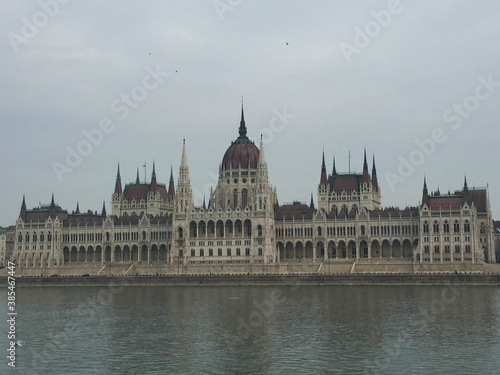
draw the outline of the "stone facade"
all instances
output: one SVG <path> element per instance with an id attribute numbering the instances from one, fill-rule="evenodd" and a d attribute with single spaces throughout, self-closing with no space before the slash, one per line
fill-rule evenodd
<path id="1" fill-rule="evenodd" d="M 12 258 L 23 268 L 72 267 L 95 265 L 99 268 L 121 265 L 125 274 L 133 267 L 189 266 L 212 267 L 219 265 L 242 266 L 256 264 L 264 266 L 284 265 L 308 265 L 319 272 L 323 266 L 335 264 L 353 270 L 371 264 L 403 264 L 414 269 L 429 266 L 464 266 L 496 262 L 494 230 L 487 188 L 469 188 L 465 179 L 462 189 L 452 193 L 428 192 L 425 179 L 420 204 L 411 208 L 382 207 L 374 156 L 370 175 L 365 150 L 362 174 L 337 172 L 334 159 L 331 174 L 327 174 L 326 164 L 323 156 L 317 193 L 317 209 L 312 196 L 310 205 L 298 202 L 279 205 L 276 189 L 271 185 L 262 140 L 259 148 L 249 139 L 242 109 L 239 134 L 226 151 L 220 165 L 217 185 L 201 208 L 194 206 L 185 141 L 183 145 L 177 190 L 174 185 L 172 169 L 168 188 L 157 182 L 154 162 L 150 183 L 140 181 L 138 172 L 136 181 L 122 187 L 119 166 L 112 198 L 112 213 L 108 216 L 104 204 L 101 213 L 94 212 L 81 213 L 79 207 L 70 214 L 54 203 L 54 196 L 50 204 L 27 210 L 24 196 L 19 218 L 16 223 Z"/>

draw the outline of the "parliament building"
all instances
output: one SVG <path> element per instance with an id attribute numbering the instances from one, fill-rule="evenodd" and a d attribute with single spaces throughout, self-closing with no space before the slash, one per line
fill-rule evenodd
<path id="1" fill-rule="evenodd" d="M 154 266 L 166 269 L 165 273 L 188 266 L 312 265 L 319 272 L 325 272 L 326 266 L 344 265 L 351 270 L 372 264 L 399 264 L 413 270 L 440 265 L 435 270 L 461 269 L 495 261 L 494 230 L 487 188 L 469 188 L 465 179 L 462 187 L 452 193 L 429 192 L 424 178 L 420 205 L 402 208 L 383 208 L 374 157 L 370 172 L 365 151 L 362 173 L 343 173 L 336 170 L 335 159 L 329 174 L 323 157 L 317 189 L 317 208 L 311 195 L 311 203 L 279 204 L 276 188 L 271 185 L 262 139 L 258 147 L 248 136 L 242 107 L 238 135 L 224 153 L 219 169 L 218 184 L 202 207 L 195 207 L 191 187 L 186 144 L 182 145 L 182 155 L 176 187 L 172 169 L 168 186 L 157 182 L 154 162 L 150 183 L 140 181 L 138 171 L 136 181 L 122 186 L 119 165 L 109 213 L 104 203 L 101 212 L 80 212 L 78 205 L 71 213 L 56 204 L 53 196 L 50 204 L 27 210 L 24 196 L 15 228 L 15 243 L 10 259 L 25 269 L 38 269 L 95 266 L 101 269 L 119 264 L 126 273 L 134 267 Z"/>

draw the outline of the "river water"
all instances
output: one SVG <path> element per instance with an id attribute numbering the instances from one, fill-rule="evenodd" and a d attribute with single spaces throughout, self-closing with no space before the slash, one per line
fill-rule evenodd
<path id="1" fill-rule="evenodd" d="M 0 364 L 0 374 L 305 374 L 500 374 L 500 287 L 390 286 L 197 286 L 135 287 L 129 286 L 119 288 L 103 287 L 75 287 L 17 288 L 16 334 L 22 345 L 16 347 L 16 368 L 9 367 L 6 354 Z M 0 323 L 4 355 L 8 352 L 7 289 L 0 289 L 0 300 L 3 318 Z"/>

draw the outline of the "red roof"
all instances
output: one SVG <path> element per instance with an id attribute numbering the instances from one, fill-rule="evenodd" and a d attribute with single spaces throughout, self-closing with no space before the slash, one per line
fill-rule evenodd
<path id="1" fill-rule="evenodd" d="M 259 149 L 247 138 L 242 139 L 238 139 L 234 142 L 230 146 L 225 153 L 222 162 L 222 169 L 249 169 L 247 168 L 256 169 L 259 157 Z"/>
<path id="2" fill-rule="evenodd" d="M 336 175 L 331 175 L 328 180 L 330 187 L 330 191 L 334 191 L 338 193 L 344 191 L 348 192 L 353 191 L 359 191 L 360 186 L 362 178 L 362 175 L 354 174 Z"/>
<path id="3" fill-rule="evenodd" d="M 156 184 L 156 189 L 155 187 L 148 184 L 141 183 L 139 184 L 130 184 L 126 185 L 125 190 L 124 188 L 123 194 L 126 200 L 130 201 L 135 199 L 137 201 L 143 200 L 147 200 L 147 196 L 151 189 L 155 188 L 156 191 L 160 193 L 160 197 L 164 200 L 168 200 L 169 196 L 165 185 L 161 184 Z"/>
<path id="4" fill-rule="evenodd" d="M 287 205 L 283 205 L 277 208 L 275 216 L 275 220 L 281 220 L 286 219 L 284 220 L 300 219 L 304 218 L 305 219 L 312 219 L 314 211 L 308 205 L 304 204 L 289 204 Z"/>

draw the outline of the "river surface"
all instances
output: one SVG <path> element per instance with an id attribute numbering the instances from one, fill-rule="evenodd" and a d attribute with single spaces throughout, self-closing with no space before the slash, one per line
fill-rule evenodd
<path id="1" fill-rule="evenodd" d="M 25 287 L 16 289 L 16 334 L 22 345 L 16 347 L 16 368 L 8 367 L 7 289 L 0 289 L 1 314 L 0 329 L 3 355 L 0 365 L 0 374 L 336 374 L 500 374 L 500 287 L 388 286 L 196 286 L 128 287 Z"/>

